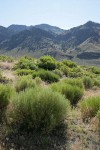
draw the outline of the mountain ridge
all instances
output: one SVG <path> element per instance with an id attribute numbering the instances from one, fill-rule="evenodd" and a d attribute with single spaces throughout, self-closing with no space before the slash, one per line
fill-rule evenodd
<path id="1" fill-rule="evenodd" d="M 19 25 L 10 25 L 10 26 L 6 28 L 0 26 L 0 54 L 4 53 L 10 55 L 20 55 L 24 53 L 25 54 L 30 54 L 35 57 L 39 57 L 45 54 L 46 55 L 51 55 L 60 60 L 65 59 L 72 59 L 76 61 L 77 61 L 77 59 L 80 64 L 81 60 L 88 61 L 88 58 L 97 64 L 100 65 L 100 55 L 99 57 L 100 49 L 100 24 L 90 21 L 88 21 L 88 22 L 82 25 L 72 28 L 68 30 L 64 30 L 58 27 L 49 25 L 47 24 L 42 24 L 33 26 Z M 92 64 L 95 65 L 95 63 Z"/>

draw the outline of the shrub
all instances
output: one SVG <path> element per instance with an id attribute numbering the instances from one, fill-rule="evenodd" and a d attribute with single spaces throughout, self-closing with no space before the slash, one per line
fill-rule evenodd
<path id="1" fill-rule="evenodd" d="M 100 87 L 100 79 L 98 78 L 94 78 L 94 86 Z"/>
<path id="2" fill-rule="evenodd" d="M 35 82 L 29 77 L 31 76 L 22 76 L 24 77 L 20 77 L 17 81 L 15 87 L 16 91 L 19 92 L 25 90 L 27 88 L 33 87 L 34 89 L 35 85 Z"/>
<path id="3" fill-rule="evenodd" d="M 74 68 L 72 68 L 70 72 L 70 77 L 77 78 L 78 77 L 82 77 L 83 76 L 83 72 L 82 68 L 78 67 Z"/>
<path id="4" fill-rule="evenodd" d="M 1 122 L 5 114 L 6 109 L 9 103 L 9 98 L 10 100 L 11 94 L 12 92 L 10 87 L 6 85 L 0 84 L 0 122 Z"/>
<path id="5" fill-rule="evenodd" d="M 89 98 L 88 98 L 84 100 L 82 100 L 79 104 L 81 111 L 83 119 L 95 117 L 97 113 L 100 108 L 100 97 L 91 97 Z"/>
<path id="6" fill-rule="evenodd" d="M 50 83 L 59 81 L 59 79 L 60 77 L 54 73 L 50 71 L 41 70 L 37 72 L 33 72 L 32 76 L 34 77 L 32 78 L 39 77 L 42 79 L 42 80 L 47 82 Z"/>
<path id="7" fill-rule="evenodd" d="M 28 69 L 33 70 L 37 70 L 38 68 L 38 67 L 35 62 L 34 59 L 26 56 L 23 57 L 18 60 L 18 64 L 17 62 L 14 67 L 12 68 L 16 70 L 17 69 L 23 69 L 30 70 Z"/>
<path id="8" fill-rule="evenodd" d="M 89 77 L 85 76 L 83 79 L 83 82 L 86 89 L 92 88 L 94 83 L 93 84 L 93 79 Z"/>
<path id="9" fill-rule="evenodd" d="M 39 67 L 44 69 L 47 70 L 55 70 L 56 68 L 56 61 L 53 57 L 49 56 L 42 56 L 40 59 L 40 60 L 38 64 Z"/>
<path id="10" fill-rule="evenodd" d="M 96 74 L 100 74 L 100 68 L 94 67 L 92 67 L 92 72 Z"/>
<path id="11" fill-rule="evenodd" d="M 36 77 L 35 80 L 36 85 L 41 85 L 42 81 L 40 77 Z"/>
<path id="12" fill-rule="evenodd" d="M 30 70 L 38 70 L 38 66 L 35 64 L 30 62 L 29 66 Z"/>
<path id="13" fill-rule="evenodd" d="M 67 99 L 69 99 L 71 104 L 74 105 L 76 105 L 79 100 L 80 100 L 83 95 L 83 89 L 75 85 L 74 86 L 64 83 L 59 82 L 59 83 L 52 84 L 51 87 L 54 91 L 60 92 L 61 94 L 65 95 Z"/>
<path id="14" fill-rule="evenodd" d="M 5 77 L 4 78 L 0 72 L 0 83 L 7 84 L 10 80 Z"/>
<path id="15" fill-rule="evenodd" d="M 4 61 L 13 62 L 14 61 L 12 57 L 1 55 L 0 56 L 0 61 L 6 62 Z"/>
<path id="16" fill-rule="evenodd" d="M 56 69 L 52 72 L 55 73 L 57 76 L 58 74 L 61 78 L 63 75 L 63 71 L 59 70 L 60 69 Z"/>
<path id="17" fill-rule="evenodd" d="M 69 78 L 65 78 L 67 79 L 63 79 L 62 82 L 68 84 L 72 85 L 73 87 L 74 85 L 79 87 L 81 88 L 85 88 L 84 87 L 82 79 L 78 78 L 73 78 L 75 79 Z"/>
<path id="18" fill-rule="evenodd" d="M 32 133 L 32 130 L 44 132 L 48 132 L 52 131 L 55 127 L 60 125 L 64 120 L 65 119 L 68 112 L 68 110 L 70 107 L 68 100 L 66 100 L 64 96 L 63 96 L 58 93 L 51 91 L 53 90 L 47 89 L 36 88 L 34 89 L 29 89 L 26 91 L 16 95 L 16 97 L 14 97 L 11 103 L 12 109 L 11 111 L 11 109 L 7 112 L 8 116 L 8 117 L 12 118 L 12 122 L 7 121 L 10 123 L 16 124 L 19 129 L 25 129 L 25 131 L 31 130 Z"/>
<path id="19" fill-rule="evenodd" d="M 70 68 L 64 65 L 63 66 L 62 65 L 60 69 L 66 77 L 68 77 L 70 73 Z"/>
<path id="20" fill-rule="evenodd" d="M 17 69 L 16 71 L 17 75 L 21 76 L 26 75 L 32 74 L 33 71 L 29 69 Z"/>
<path id="21" fill-rule="evenodd" d="M 69 60 L 63 60 L 62 63 L 67 66 L 71 68 L 76 67 L 78 66 L 73 62 Z"/>
<path id="22" fill-rule="evenodd" d="M 71 104 L 74 105 L 76 105 L 78 101 L 82 98 L 83 94 L 83 89 L 82 89 L 77 86 L 75 86 L 67 85 L 67 87 L 66 85 L 64 89 L 62 89 L 62 95 L 63 93 L 66 97 L 67 98 L 69 99 Z"/>

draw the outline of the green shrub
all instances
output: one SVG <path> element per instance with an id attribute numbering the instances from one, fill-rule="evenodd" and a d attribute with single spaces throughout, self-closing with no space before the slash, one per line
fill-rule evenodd
<path id="1" fill-rule="evenodd" d="M 83 94 L 83 89 L 75 85 L 72 85 L 64 83 L 58 82 L 60 83 L 55 83 L 50 86 L 53 90 L 59 92 L 64 95 L 65 95 L 67 99 L 69 99 L 71 104 L 74 105 L 76 105 L 78 101 L 82 98 Z"/>
<path id="2" fill-rule="evenodd" d="M 35 64 L 30 62 L 29 66 L 30 70 L 38 70 L 38 66 Z"/>
<path id="3" fill-rule="evenodd" d="M 21 58 L 20 58 L 13 68 L 14 70 L 19 69 L 33 70 L 37 70 L 38 68 L 38 67 L 35 62 L 34 59 L 26 56 L 25 56 Z"/>
<path id="4" fill-rule="evenodd" d="M 78 73 L 71 71 L 69 76 L 73 78 L 75 78 L 80 77 L 79 73 Z"/>
<path id="5" fill-rule="evenodd" d="M 62 65 L 60 69 L 66 77 L 68 77 L 70 73 L 70 68 L 64 65 L 63 66 Z"/>
<path id="6" fill-rule="evenodd" d="M 5 61 L 9 62 L 13 62 L 14 61 L 12 57 L 1 55 L 0 56 L 0 61 L 6 62 Z"/>
<path id="7" fill-rule="evenodd" d="M 59 79 L 60 77 L 54 73 L 50 71 L 41 70 L 37 72 L 33 72 L 32 76 L 34 77 L 32 78 L 40 77 L 42 80 L 47 82 L 50 83 L 59 81 Z"/>
<path id="8" fill-rule="evenodd" d="M 89 77 L 85 76 L 83 79 L 83 82 L 86 89 L 92 88 L 94 84 L 93 79 Z"/>
<path id="9" fill-rule="evenodd" d="M 10 87 L 6 85 L 0 84 L 0 122 L 1 122 L 5 114 L 6 109 L 9 103 L 9 100 L 11 96 L 12 91 Z"/>
<path id="10" fill-rule="evenodd" d="M 4 78 L 0 72 L 0 83 L 7 84 L 10 80 L 5 77 Z"/>
<path id="11" fill-rule="evenodd" d="M 76 72 L 72 70 L 71 69 L 69 76 L 69 77 L 76 78 L 84 76 L 83 75 L 83 73 L 81 72 Z"/>
<path id="12" fill-rule="evenodd" d="M 92 72 L 96 74 L 99 74 L 100 76 L 100 68 L 94 67 L 92 67 Z"/>
<path id="13" fill-rule="evenodd" d="M 75 78 L 84 76 L 83 75 L 83 69 L 80 67 L 75 67 L 71 69 L 70 74 L 69 76 Z"/>
<path id="14" fill-rule="evenodd" d="M 17 69 L 16 71 L 17 75 L 21 76 L 26 75 L 32 74 L 33 71 L 29 69 Z"/>
<path id="15" fill-rule="evenodd" d="M 82 114 L 83 119 L 87 118 L 91 118 L 96 116 L 97 113 L 100 108 L 100 97 L 91 97 L 89 98 L 88 98 L 84 100 L 82 100 L 79 104 Z"/>
<path id="16" fill-rule="evenodd" d="M 73 62 L 69 60 L 63 60 L 62 63 L 67 66 L 71 68 L 76 67 L 78 66 Z"/>
<path id="17" fill-rule="evenodd" d="M 42 81 L 40 77 L 36 77 L 35 80 L 36 85 L 41 85 L 42 83 Z"/>
<path id="18" fill-rule="evenodd" d="M 61 77 L 65 74 L 62 73 L 64 72 L 58 69 L 56 69 L 52 72 Z"/>
<path id="19" fill-rule="evenodd" d="M 98 78 L 94 78 L 94 86 L 100 87 L 100 79 Z"/>
<path id="20" fill-rule="evenodd" d="M 83 94 L 83 89 L 82 89 L 77 86 L 75 86 L 67 85 L 67 87 L 66 85 L 64 89 L 62 89 L 62 95 L 63 93 L 66 97 L 67 98 L 69 99 L 71 104 L 74 105 L 76 105 L 78 101 L 82 98 Z"/>
<path id="21" fill-rule="evenodd" d="M 29 77 L 31 76 L 22 76 L 24 77 L 20 77 L 17 81 L 15 87 L 16 91 L 19 92 L 25 90 L 27 88 L 33 87 L 34 89 L 35 85 L 35 82 Z"/>
<path id="22" fill-rule="evenodd" d="M 61 124 L 67 116 L 68 111 L 70 107 L 68 100 L 66 100 L 64 96 L 60 95 L 59 93 L 53 92 L 53 91 L 49 89 L 40 88 L 36 88 L 34 89 L 29 89 L 26 91 L 16 95 L 16 97 L 14 97 L 11 103 L 12 108 L 11 110 L 7 112 L 8 116 L 8 118 L 10 117 L 12 121 L 13 122 L 9 122 L 9 118 L 8 121 L 9 123 L 16 124 L 17 127 L 26 131 L 31 130 L 32 133 L 32 130 L 44 132 L 49 132 L 53 130 L 53 129 Z"/>
<path id="23" fill-rule="evenodd" d="M 49 56 L 42 56 L 40 59 L 40 60 L 38 64 L 39 67 L 44 69 L 47 70 L 55 70 L 56 68 L 56 61 L 53 57 Z"/>
<path id="24" fill-rule="evenodd" d="M 78 78 L 73 78 L 75 79 L 71 78 L 65 78 L 67 79 L 63 79 L 62 82 L 68 84 L 72 85 L 73 86 L 77 86 L 81 88 L 85 88 L 84 87 L 82 79 Z"/>

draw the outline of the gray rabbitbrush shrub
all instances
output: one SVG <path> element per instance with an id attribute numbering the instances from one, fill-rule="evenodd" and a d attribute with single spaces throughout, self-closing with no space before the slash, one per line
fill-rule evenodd
<path id="1" fill-rule="evenodd" d="M 33 88 L 37 85 L 35 83 L 30 76 L 22 76 L 21 78 L 20 76 L 15 85 L 16 92 L 20 92 L 26 90 L 24 89 L 29 88 L 32 87 L 30 88 L 34 87 Z"/>
<path id="2" fill-rule="evenodd" d="M 91 118 L 96 116 L 97 113 L 100 109 L 100 96 L 95 97 L 95 96 L 91 97 L 90 97 L 86 99 L 79 102 L 79 104 L 81 111 L 83 119 L 87 118 Z"/>
<path id="3" fill-rule="evenodd" d="M 82 98 L 84 89 L 79 87 L 80 86 L 68 84 L 65 82 L 57 82 L 59 83 L 54 83 L 50 85 L 51 89 L 54 91 L 56 91 L 64 95 L 65 95 L 66 98 L 70 101 L 71 105 L 76 105 L 81 98 Z"/>
<path id="4" fill-rule="evenodd" d="M 65 99 L 65 97 L 60 94 L 56 92 L 53 92 L 51 89 L 39 88 L 40 87 L 33 89 L 28 89 L 25 91 L 21 92 L 14 97 L 11 103 L 12 109 L 11 108 L 8 112 L 8 118 L 10 117 L 12 121 L 11 123 L 16 124 L 19 129 L 23 129 L 27 131 L 30 130 L 34 130 L 39 131 L 48 132 L 52 131 L 55 127 L 60 125 L 64 120 L 67 116 L 68 111 L 70 107 L 69 101 Z"/>
<path id="5" fill-rule="evenodd" d="M 2 121 L 5 116 L 5 112 L 7 107 L 9 103 L 9 102 L 12 92 L 11 88 L 7 85 L 0 84 L 0 122 L 2 122 Z"/>

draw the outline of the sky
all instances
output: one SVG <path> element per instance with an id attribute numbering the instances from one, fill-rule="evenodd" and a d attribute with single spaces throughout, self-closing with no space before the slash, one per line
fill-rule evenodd
<path id="1" fill-rule="evenodd" d="M 0 25 L 7 27 L 8 26 L 12 24 L 17 24 L 28 25 L 35 25 L 44 23 L 59 27 L 65 29 L 69 29 L 73 27 L 81 25 L 85 23 L 90 20 L 94 22 L 100 23 L 100 0 L 0 0 Z"/>

